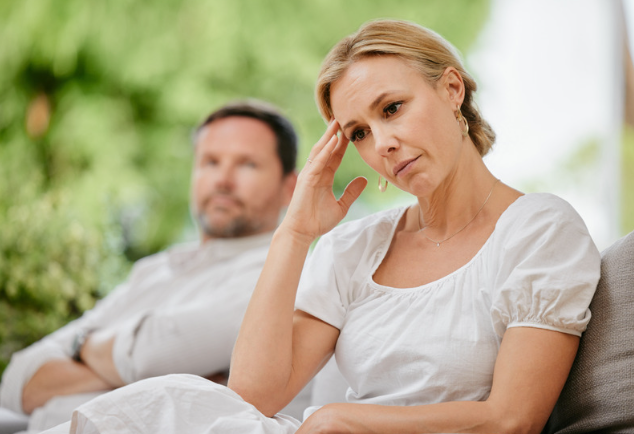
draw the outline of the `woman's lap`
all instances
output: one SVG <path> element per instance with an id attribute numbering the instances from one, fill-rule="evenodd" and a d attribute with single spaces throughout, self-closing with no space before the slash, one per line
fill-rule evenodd
<path id="1" fill-rule="evenodd" d="M 273 418 L 267 418 L 233 391 L 225 387 L 193 375 L 170 375 L 144 380 L 103 395 L 77 408 L 73 415 L 70 431 L 48 431 L 49 434 L 67 432 L 72 434 L 149 433 L 188 433 L 193 434 L 230 433 L 292 434 L 299 428 L 300 422 L 288 416 L 280 415 Z"/>

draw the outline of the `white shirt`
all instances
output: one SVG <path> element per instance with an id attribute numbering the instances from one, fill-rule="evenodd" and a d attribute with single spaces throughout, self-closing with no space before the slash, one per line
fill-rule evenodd
<path id="1" fill-rule="evenodd" d="M 490 390 L 494 364 L 503 334 L 508 327 L 529 326 L 580 335 L 590 319 L 589 304 L 598 282 L 600 262 L 599 254 L 579 216 L 566 202 L 550 194 L 529 194 L 521 197 L 504 212 L 489 239 L 469 263 L 440 280 L 415 288 L 398 289 L 376 284 L 371 278 L 385 255 L 405 209 L 390 210 L 340 226 L 321 238 L 302 275 L 296 306 L 340 329 L 341 333 L 336 347 L 337 361 L 350 386 L 346 396 L 350 402 L 396 405 L 417 405 L 451 400 L 486 399 Z M 281 415 L 269 419 L 229 389 L 192 376 L 172 375 L 145 380 L 104 395 L 80 407 L 74 413 L 72 422 L 46 433 L 116 434 L 123 431 L 185 433 L 235 433 L 292 434 L 300 427 L 300 422 Z"/>
<path id="2" fill-rule="evenodd" d="M 600 256 L 581 218 L 566 202 L 550 194 L 530 194 L 518 198 L 501 216 L 492 234 L 477 254 L 463 267 L 436 281 L 414 288 L 394 288 L 377 284 L 372 277 L 388 251 L 396 228 L 407 208 L 394 209 L 342 225 L 321 239 L 302 275 L 296 307 L 340 329 L 335 355 L 340 369 L 350 386 L 346 397 L 349 402 L 391 405 L 419 405 L 460 400 L 484 400 L 489 396 L 495 362 L 504 331 L 511 327 L 536 327 L 581 336 L 590 318 L 589 306 L 599 278 Z"/>
<path id="3" fill-rule="evenodd" d="M 0 405 L 21 413 L 22 388 L 39 368 L 49 360 L 70 358 L 73 339 L 80 329 L 113 329 L 116 334 L 113 357 L 118 373 L 127 384 L 144 378 L 172 373 L 190 373 L 205 376 L 216 372 L 228 370 L 232 350 L 243 315 L 264 263 L 272 235 L 268 233 L 251 237 L 213 240 L 202 245 L 196 244 L 182 245 L 140 260 L 135 264 L 128 279 L 83 316 L 27 348 L 14 354 L 3 375 L 0 390 Z M 63 420 L 69 420 L 75 401 Z"/>

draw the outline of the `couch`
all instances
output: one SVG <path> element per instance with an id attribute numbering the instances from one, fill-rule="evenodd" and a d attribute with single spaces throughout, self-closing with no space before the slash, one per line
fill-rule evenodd
<path id="1" fill-rule="evenodd" d="M 570 374 L 554 410 L 542 434 L 591 433 L 634 433 L 634 231 L 602 252 L 601 276 L 596 293 L 590 306 L 592 317 L 587 329 L 581 339 L 579 350 Z"/>

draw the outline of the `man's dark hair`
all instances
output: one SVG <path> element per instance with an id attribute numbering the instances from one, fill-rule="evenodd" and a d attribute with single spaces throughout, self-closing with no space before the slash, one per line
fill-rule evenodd
<path id="1" fill-rule="evenodd" d="M 213 122 L 220 119 L 237 116 L 251 118 L 259 120 L 267 124 L 274 133 L 277 140 L 277 153 L 282 164 L 283 174 L 286 175 L 294 171 L 296 166 L 297 148 L 297 136 L 293 126 L 289 120 L 280 113 L 278 109 L 268 103 L 253 99 L 232 102 L 218 109 L 209 115 L 197 128 L 193 140 L 197 139 L 202 129 Z"/>

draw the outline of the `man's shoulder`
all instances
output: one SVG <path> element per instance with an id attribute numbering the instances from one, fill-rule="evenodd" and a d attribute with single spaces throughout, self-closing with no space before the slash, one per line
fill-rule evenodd
<path id="1" fill-rule="evenodd" d="M 204 250 L 204 246 L 198 241 L 190 241 L 188 242 L 182 242 L 171 245 L 162 250 L 139 259 L 135 264 L 153 263 L 157 262 L 166 261 L 172 256 L 182 256 L 195 255 Z"/>
<path id="2" fill-rule="evenodd" d="M 158 267 L 167 266 L 176 258 L 183 258 L 190 257 L 200 250 L 200 243 L 194 242 L 187 242 L 173 245 L 162 250 L 139 259 L 134 263 L 131 271 L 131 275 L 147 272 L 149 270 L 153 270 Z"/>

